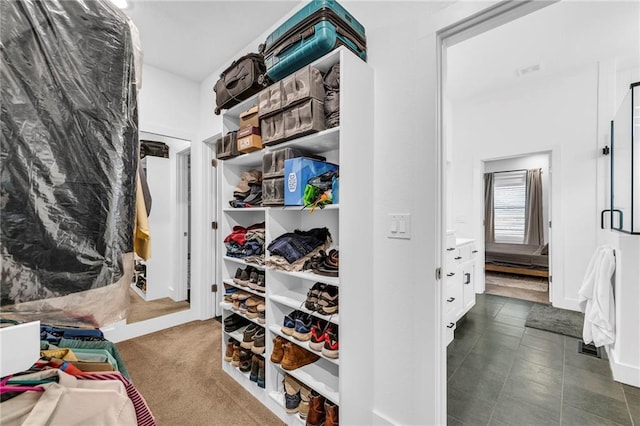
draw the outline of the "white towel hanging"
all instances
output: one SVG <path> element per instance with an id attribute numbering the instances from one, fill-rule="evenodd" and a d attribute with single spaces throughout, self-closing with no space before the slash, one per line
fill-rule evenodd
<path id="1" fill-rule="evenodd" d="M 615 343 L 615 307 L 612 283 L 611 279 L 615 271 L 615 257 L 613 248 L 605 245 L 597 248 L 590 261 L 581 287 L 579 291 L 579 302 L 581 310 L 585 313 L 583 332 L 583 341 L 588 344 L 592 343 L 598 347 Z"/>

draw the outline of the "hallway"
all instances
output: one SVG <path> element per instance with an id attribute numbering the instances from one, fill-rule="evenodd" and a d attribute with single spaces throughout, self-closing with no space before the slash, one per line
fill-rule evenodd
<path id="1" fill-rule="evenodd" d="M 447 361 L 448 393 L 448 425 L 548 425 L 640 425 L 640 389 L 614 382 L 606 359 L 599 359 L 577 352 L 578 339 L 523 326 L 533 302 L 490 295 L 477 295 L 476 305 L 458 325 L 454 340 L 448 347 Z"/>

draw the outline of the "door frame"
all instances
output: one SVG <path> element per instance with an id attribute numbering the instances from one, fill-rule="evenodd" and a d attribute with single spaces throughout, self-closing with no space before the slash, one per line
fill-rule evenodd
<path id="1" fill-rule="evenodd" d="M 178 301 L 187 300 L 188 298 L 190 284 L 189 279 L 189 257 L 190 249 L 189 245 L 190 233 L 190 217 L 189 213 L 190 195 L 190 181 L 189 177 L 190 169 L 190 159 L 191 147 L 182 150 L 176 153 L 176 233 L 175 237 L 178 256 L 178 264 L 176 270 L 176 286 L 174 294 L 174 300 Z M 185 204 L 180 202 L 187 199 Z"/>
<path id="2" fill-rule="evenodd" d="M 479 12 L 436 31 L 436 150 L 437 154 L 436 165 L 436 182 L 437 192 L 436 196 L 437 210 L 436 233 L 439 240 L 437 244 L 438 253 L 437 264 L 444 265 L 446 257 L 444 250 L 446 238 L 447 197 L 446 158 L 447 154 L 446 143 L 445 123 L 449 113 L 445 107 L 446 91 L 446 48 L 532 13 L 555 3 L 560 0 L 527 0 L 523 1 L 507 0 L 491 6 Z M 437 359 L 439 364 L 437 370 L 436 381 L 439 391 L 436 405 L 439 409 L 437 415 L 440 424 L 447 424 L 447 347 L 443 342 L 443 310 L 440 308 L 436 334 L 436 343 L 439 349 Z M 439 279 L 439 285 L 443 285 L 444 281 Z"/>

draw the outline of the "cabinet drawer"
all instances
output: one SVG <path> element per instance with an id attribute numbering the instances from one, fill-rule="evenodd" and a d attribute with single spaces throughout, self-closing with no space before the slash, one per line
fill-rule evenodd
<path id="1" fill-rule="evenodd" d="M 453 321 L 449 322 L 446 322 L 443 326 L 443 341 L 446 347 L 452 340 L 453 342 L 454 336 L 454 332 L 456 327 L 456 323 Z"/>
<path id="2" fill-rule="evenodd" d="M 460 251 L 457 247 L 446 248 L 445 271 L 455 271 L 456 268 L 460 261 L 462 261 L 462 257 L 460 255 Z"/>

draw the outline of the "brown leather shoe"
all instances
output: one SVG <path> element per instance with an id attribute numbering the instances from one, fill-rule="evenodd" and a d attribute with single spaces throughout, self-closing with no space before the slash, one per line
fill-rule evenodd
<path id="1" fill-rule="evenodd" d="M 325 426 L 339 426 L 339 407 L 328 400 L 326 400 L 324 406 L 326 415 Z"/>
<path id="2" fill-rule="evenodd" d="M 278 364 L 282 362 L 284 355 L 284 350 L 283 345 L 286 341 L 281 336 L 277 336 L 273 341 L 274 345 L 270 359 L 272 363 Z"/>
<path id="3" fill-rule="evenodd" d="M 228 362 L 232 361 L 234 350 L 234 344 L 238 344 L 237 343 L 234 339 L 230 339 L 227 343 L 224 359 L 227 363 Z"/>
<path id="4" fill-rule="evenodd" d="M 325 420 L 325 398 L 321 395 L 316 392 L 317 391 L 312 391 L 311 393 L 309 405 L 309 411 L 306 420 L 306 426 L 318 426 L 322 424 Z"/>
<path id="5" fill-rule="evenodd" d="M 235 342 L 233 345 L 232 365 L 235 367 L 239 367 L 240 363 L 240 351 L 241 349 L 239 343 Z"/>
<path id="6" fill-rule="evenodd" d="M 284 345 L 284 356 L 281 363 L 281 367 L 285 370 L 293 370 L 316 361 L 321 357 L 292 343 L 286 342 Z"/>

